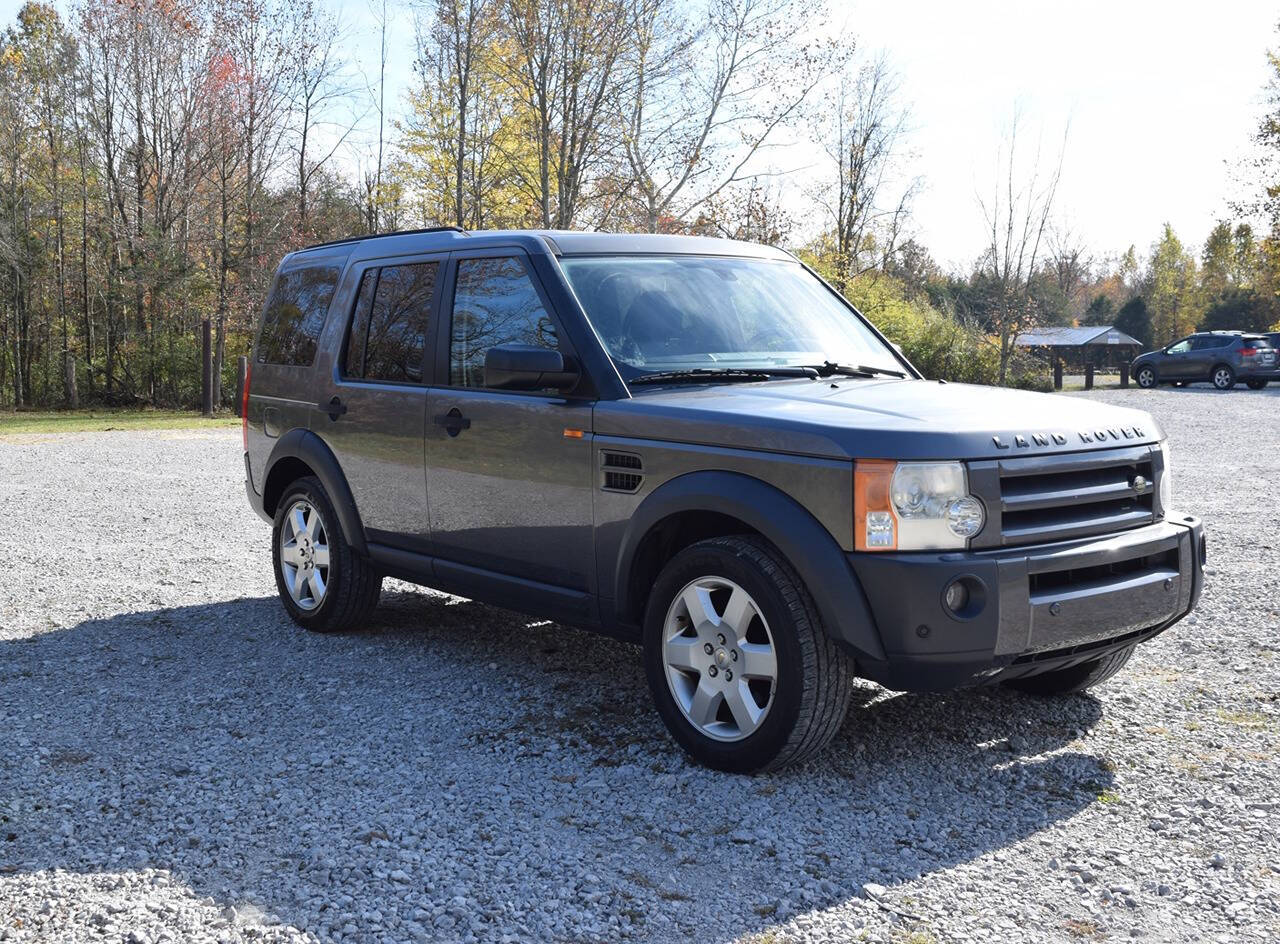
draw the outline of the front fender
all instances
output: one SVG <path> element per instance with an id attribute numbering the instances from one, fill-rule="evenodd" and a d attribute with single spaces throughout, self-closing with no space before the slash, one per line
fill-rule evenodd
<path id="1" fill-rule="evenodd" d="M 855 655 L 880 661 L 886 657 L 860 583 L 848 563 L 845 552 L 828 531 L 799 503 L 766 482 L 738 473 L 710 470 L 684 474 L 664 483 L 643 500 L 632 515 L 621 540 L 613 578 L 614 599 L 620 603 L 632 599 L 631 579 L 638 549 L 650 531 L 671 516 L 690 511 L 711 511 L 738 519 L 774 544 L 797 572 L 811 594 L 829 634 L 851 647 Z"/>
<path id="2" fill-rule="evenodd" d="M 309 429 L 293 428 L 280 437 L 269 455 L 263 490 L 264 504 L 270 506 L 272 502 L 273 473 L 281 461 L 298 460 L 306 464 L 321 482 L 335 507 L 343 534 L 349 544 L 361 554 L 367 553 L 364 530 L 352 493 L 336 457 L 320 437 Z"/>

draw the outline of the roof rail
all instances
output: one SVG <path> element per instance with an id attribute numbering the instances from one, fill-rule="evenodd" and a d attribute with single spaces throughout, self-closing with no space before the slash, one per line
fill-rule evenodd
<path id="1" fill-rule="evenodd" d="M 355 236 L 309 245 L 298 251 L 303 251 L 393 236 L 426 234 L 444 232 L 451 232 L 466 236 L 471 235 L 468 231 L 458 226 L 448 225 L 407 230 L 403 230 Z"/>

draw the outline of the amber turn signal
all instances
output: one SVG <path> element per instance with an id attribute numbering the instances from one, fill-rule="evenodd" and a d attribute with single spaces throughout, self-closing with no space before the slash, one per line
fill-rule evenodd
<path id="1" fill-rule="evenodd" d="M 854 469 L 854 530 L 855 548 L 860 551 L 878 551 L 895 550 L 897 546 L 897 518 L 892 506 L 890 494 L 891 483 L 898 463 L 888 460 L 857 460 Z"/>

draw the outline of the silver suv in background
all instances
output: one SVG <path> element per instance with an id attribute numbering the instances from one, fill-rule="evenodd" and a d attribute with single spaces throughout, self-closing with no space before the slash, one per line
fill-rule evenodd
<path id="1" fill-rule="evenodd" d="M 1139 387 L 1152 388 L 1165 383 L 1172 383 L 1182 386 L 1197 382 L 1210 382 L 1219 390 L 1229 390 L 1239 381 L 1245 382 L 1250 389 L 1262 389 L 1271 380 L 1280 379 L 1280 367 L 1277 363 L 1277 351 L 1267 335 L 1231 331 L 1195 333 L 1159 350 L 1148 352 L 1135 359 L 1132 365 L 1133 376 Z"/>

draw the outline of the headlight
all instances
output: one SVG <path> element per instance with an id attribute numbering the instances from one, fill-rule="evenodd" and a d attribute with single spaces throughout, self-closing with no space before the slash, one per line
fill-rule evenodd
<path id="1" fill-rule="evenodd" d="M 1163 458 L 1163 468 L 1159 480 L 1159 493 L 1161 510 L 1167 515 L 1172 506 L 1172 479 L 1170 449 L 1168 441 L 1166 439 L 1160 446 Z"/>
<path id="2" fill-rule="evenodd" d="M 859 550 L 923 550 L 964 548 L 968 540 L 980 532 L 985 523 L 985 510 L 981 502 L 968 492 L 966 470 L 961 462 L 896 462 L 880 460 L 861 460 L 855 466 L 855 547 Z"/>

